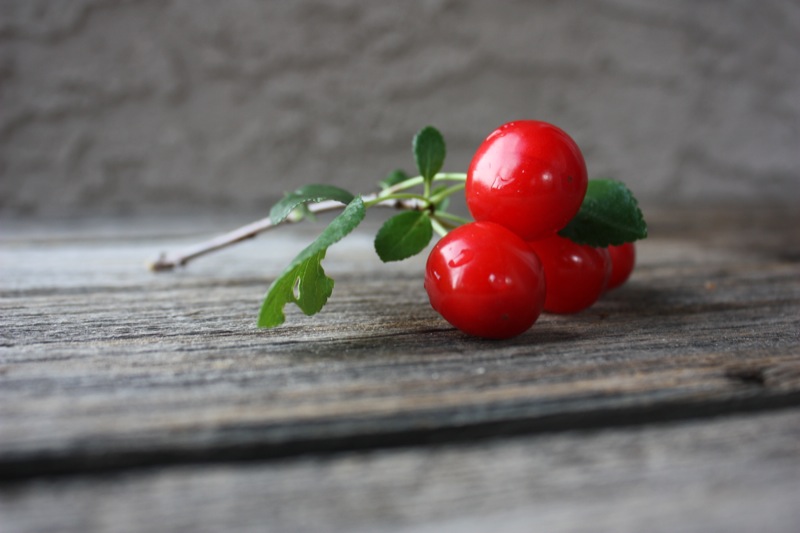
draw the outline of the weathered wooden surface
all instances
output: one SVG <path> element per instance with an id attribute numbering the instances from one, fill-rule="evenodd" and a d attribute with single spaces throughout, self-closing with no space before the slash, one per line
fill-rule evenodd
<path id="1" fill-rule="evenodd" d="M 580 431 L 479 442 L 462 445 L 342 454 L 334 457 L 305 457 L 277 462 L 181 467 L 123 473 L 92 478 L 81 477 L 31 481 L 0 490 L 0 516 L 4 516 L 10 531 L 81 533 L 88 531 L 190 531 L 194 533 L 226 531 L 397 531 L 441 533 L 527 533 L 533 531 L 560 532 L 732 532 L 795 533 L 800 522 L 800 460 L 800 409 L 773 413 L 612 430 Z"/>
<path id="2" fill-rule="evenodd" d="M 424 528 L 462 515 L 511 512 L 509 528 L 543 512 L 554 523 L 591 526 L 607 504 L 615 507 L 607 526 L 625 526 L 625 512 L 655 503 L 662 482 L 670 495 L 651 512 L 715 527 L 695 530 L 747 530 L 744 505 L 751 489 L 764 494 L 752 516 L 774 516 L 777 531 L 792 531 L 798 520 L 791 491 L 798 488 L 797 409 L 800 404 L 800 239 L 797 215 L 786 211 L 650 211 L 651 238 L 640 245 L 640 263 L 632 280 L 585 313 L 568 317 L 544 316 L 528 334 L 502 343 L 472 339 L 452 330 L 427 305 L 420 274 L 424 258 L 386 267 L 375 259 L 367 233 L 355 235 L 331 249 L 325 266 L 338 282 L 324 314 L 308 319 L 292 309 L 286 325 L 273 331 L 257 331 L 253 320 L 267 282 L 316 230 L 304 226 L 267 235 L 172 274 L 151 275 L 142 265 L 159 252 L 199 238 L 186 222 L 48 227 L 5 223 L 0 243 L 2 336 L 0 366 L 0 498 L 19 529 L 36 530 L 62 512 L 73 530 L 105 526 L 118 513 L 122 525 L 159 495 L 168 527 L 191 526 L 189 511 L 213 499 L 223 519 L 240 525 L 270 509 L 280 530 L 325 530 L 326 521 L 346 528 L 390 526 Z M 541 476 L 558 441 L 587 450 L 575 459 L 595 475 L 585 488 L 566 455 L 555 454 L 556 467 L 548 483 L 527 485 L 522 468 L 505 491 L 501 472 L 511 471 L 520 446 L 538 450 L 533 477 Z M 427 482 L 424 469 L 446 469 L 452 454 L 466 454 L 463 484 L 473 484 L 471 471 L 483 472 L 477 494 L 486 494 L 486 508 L 470 503 L 457 471 L 419 519 L 409 519 Z M 620 474 L 601 465 L 614 439 L 639 438 L 642 455 L 668 453 L 663 476 L 630 479 L 643 465 L 630 457 Z M 366 474 L 375 460 L 406 488 L 391 492 L 380 474 Z M 559 506 L 540 505 L 551 483 L 565 488 Z M 374 508 L 353 502 L 373 492 L 392 495 Z M 730 482 L 744 485 L 741 491 L 726 488 L 727 474 L 704 480 L 714 465 L 729 470 Z M 714 461 L 707 441 L 695 450 L 696 435 L 709 435 L 722 449 Z M 650 433 L 664 431 L 677 446 L 657 447 Z M 625 428 L 655 422 L 669 423 L 668 429 Z M 237 499 L 252 483 L 260 487 L 251 499 Z M 306 508 L 327 501 L 303 523 Z M 719 414 L 735 415 L 731 423 L 712 421 Z M 86 508 L 99 498 L 101 510 L 95 516 Z M 633 531 L 647 513 L 630 515 Z M 181 490 L 186 484 L 208 486 L 209 490 Z M 258 496 L 286 504 L 259 504 Z M 684 481 L 697 498 L 680 492 Z M 500 505 L 505 493 L 515 504 Z"/>

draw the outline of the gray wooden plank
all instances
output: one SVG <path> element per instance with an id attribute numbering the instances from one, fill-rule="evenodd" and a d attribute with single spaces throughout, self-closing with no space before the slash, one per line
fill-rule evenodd
<path id="1" fill-rule="evenodd" d="M 369 233 L 360 232 L 331 250 L 326 266 L 338 283 L 326 312 L 310 319 L 290 310 L 287 326 L 271 331 L 256 330 L 253 317 L 268 281 L 313 234 L 313 227 L 287 228 L 169 275 L 152 275 L 141 266 L 161 248 L 185 244 L 188 225 L 164 225 L 165 240 L 147 233 L 139 240 L 129 226 L 120 240 L 113 231 L 93 234 L 62 227 L 52 239 L 44 229 L 6 232 L 0 242 L 2 335 L 0 350 L 0 468 L 10 477 L 181 462 L 277 457 L 291 454 L 483 437 L 506 432 L 529 432 L 624 424 L 798 404 L 800 389 L 800 270 L 795 214 L 763 211 L 663 211 L 651 213 L 652 237 L 640 245 L 640 264 L 631 282 L 584 313 L 571 317 L 545 316 L 529 333 L 503 343 L 471 339 L 453 330 L 430 310 L 420 281 L 424 256 L 403 264 L 384 266 L 373 255 Z"/>
<path id="2" fill-rule="evenodd" d="M 395 532 L 597 532 L 735 532 L 795 533 L 800 525 L 800 409 L 628 428 L 579 431 L 433 447 L 351 453 L 325 457 L 301 457 L 280 462 L 174 467 L 104 475 L 31 480 L 0 486 L 0 516 L 8 533 L 55 531 L 66 533 L 168 531 Z"/>

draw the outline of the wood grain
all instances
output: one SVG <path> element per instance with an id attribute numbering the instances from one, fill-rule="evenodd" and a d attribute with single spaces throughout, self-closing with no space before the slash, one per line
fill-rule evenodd
<path id="1" fill-rule="evenodd" d="M 192 465 L 140 470 L 103 475 L 30 480 L 0 487 L 0 512 L 6 531 L 18 533 L 52 531 L 64 533 L 166 531 L 216 532 L 220 531 L 470 533 L 497 531 L 502 533 L 611 531 L 624 533 L 651 532 L 795 533 L 800 522 L 800 409 L 615 429 L 586 430 L 430 447 L 345 453 L 326 457 L 304 457 L 246 464 Z"/>
<path id="2" fill-rule="evenodd" d="M 572 317 L 545 316 L 529 333 L 505 342 L 478 341 L 454 331 L 429 308 L 421 282 L 422 258 L 384 268 L 374 257 L 368 232 L 358 233 L 331 250 L 325 267 L 338 279 L 332 299 L 323 314 L 308 319 L 292 308 L 286 326 L 270 331 L 256 330 L 253 319 L 267 283 L 316 231 L 307 226 L 264 237 L 173 274 L 153 275 L 142 266 L 161 249 L 187 244 L 198 237 L 190 221 L 136 230 L 135 223 L 94 230 L 11 225 L 2 236 L 2 345 L 0 349 L 0 471 L 4 480 L 174 464 L 274 459 L 294 455 L 495 438 L 502 435 L 620 426 L 800 405 L 800 242 L 793 212 L 716 210 L 666 210 L 649 212 L 652 237 L 641 244 L 638 270 L 627 286 L 609 294 L 591 310 Z"/>

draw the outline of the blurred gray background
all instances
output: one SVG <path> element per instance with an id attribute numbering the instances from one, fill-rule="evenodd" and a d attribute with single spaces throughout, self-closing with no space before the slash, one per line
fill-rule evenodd
<path id="1" fill-rule="evenodd" d="M 793 205 L 800 199 L 800 2 L 793 0 L 731 1 L 716 0 L 486 1 L 419 0 L 396 2 L 336 1 L 178 0 L 0 0 L 0 214 L 13 215 L 125 214 L 265 211 L 282 192 L 313 182 L 337 184 L 364 193 L 394 167 L 413 168 L 409 140 L 420 127 L 432 123 L 444 133 L 450 150 L 446 170 L 464 171 L 475 148 L 494 128 L 511 119 L 530 118 L 551 121 L 568 131 L 583 148 L 591 177 L 614 176 L 627 182 L 644 203 L 747 203 Z"/>

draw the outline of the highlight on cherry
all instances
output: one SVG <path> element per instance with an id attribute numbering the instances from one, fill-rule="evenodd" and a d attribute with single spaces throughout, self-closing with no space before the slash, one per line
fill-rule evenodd
<path id="1" fill-rule="evenodd" d="M 440 131 L 428 125 L 416 134 L 411 145 L 418 175 L 396 170 L 379 182 L 376 192 L 358 195 L 331 185 L 307 185 L 287 194 L 270 209 L 269 217 L 174 256 L 163 255 L 150 266 L 154 270 L 168 270 L 206 254 L 284 224 L 298 222 L 323 211 L 340 211 L 315 239 L 292 260 L 267 289 L 256 323 L 262 328 L 273 328 L 285 323 L 285 306 L 291 302 L 307 315 L 319 313 L 332 295 L 334 282 L 321 266 L 328 248 L 347 236 L 363 221 L 368 209 L 382 207 L 401 211 L 386 220 L 375 235 L 374 248 L 383 262 L 400 261 L 425 251 L 436 234 L 440 239 L 431 247 L 422 280 L 431 306 L 450 324 L 468 335 L 501 340 L 525 333 L 543 313 L 573 314 L 589 308 L 606 292 L 624 284 L 634 269 L 636 255 L 634 242 L 647 237 L 647 226 L 633 193 L 619 180 L 588 179 L 586 163 L 577 143 L 559 127 L 537 120 L 518 120 L 497 128 L 479 145 L 466 173 L 442 172 L 447 149 Z M 450 211 L 450 198 L 463 193 L 472 219 Z"/>

